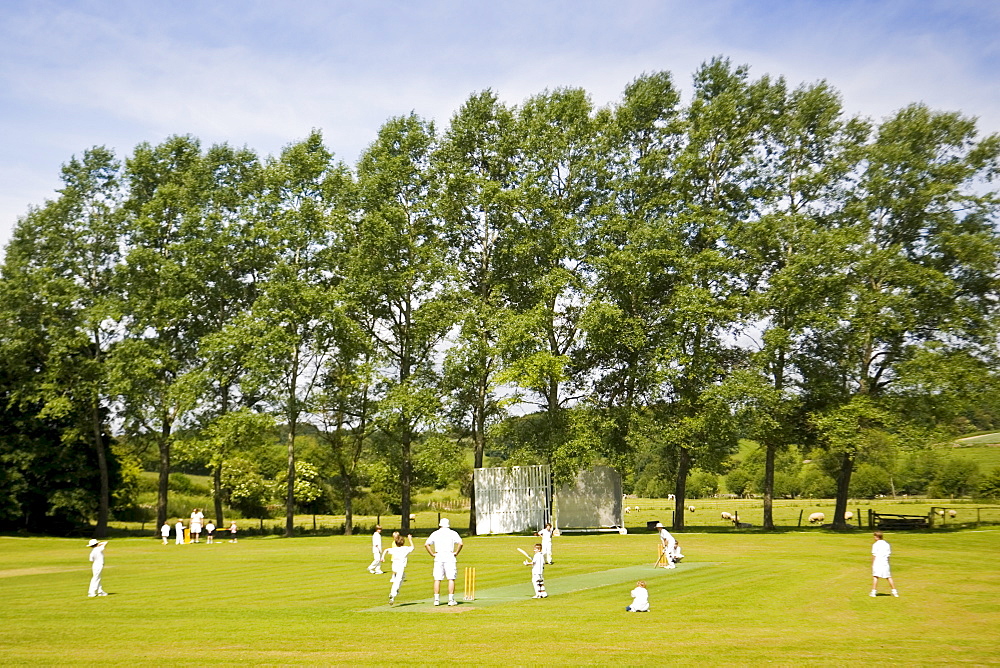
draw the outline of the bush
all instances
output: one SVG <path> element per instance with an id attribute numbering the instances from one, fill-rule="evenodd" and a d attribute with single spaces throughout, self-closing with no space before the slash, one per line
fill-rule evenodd
<path id="1" fill-rule="evenodd" d="M 813 466 L 804 467 L 799 477 L 800 494 L 805 497 L 812 498 L 829 498 L 836 495 L 836 482 L 828 474 L 817 467 Z"/>
<path id="2" fill-rule="evenodd" d="M 741 496 L 750 490 L 751 478 L 747 471 L 742 468 L 736 468 L 726 476 L 726 486 L 729 492 Z"/>
<path id="3" fill-rule="evenodd" d="M 987 499 L 1000 499 L 1000 467 L 996 467 L 986 476 L 982 480 L 979 486 L 978 492 L 978 496 Z"/>
<path id="4" fill-rule="evenodd" d="M 972 495 L 976 491 L 980 477 L 979 466 L 975 461 L 963 458 L 954 458 L 945 461 L 935 475 L 934 479 L 928 488 L 928 495 L 935 498 L 949 498 Z"/>
<path id="5" fill-rule="evenodd" d="M 356 515 L 374 516 L 386 514 L 388 507 L 384 500 L 376 494 L 370 493 L 364 493 L 352 502 L 352 512 Z"/>
<path id="6" fill-rule="evenodd" d="M 851 477 L 849 489 L 849 496 L 856 498 L 873 498 L 880 494 L 886 494 L 891 492 L 890 474 L 882 467 L 870 464 L 860 464 Z"/>
<path id="7" fill-rule="evenodd" d="M 718 476 L 704 471 L 699 470 L 689 476 L 686 487 L 686 496 L 689 498 L 704 498 L 712 496 L 718 492 L 719 484 Z"/>

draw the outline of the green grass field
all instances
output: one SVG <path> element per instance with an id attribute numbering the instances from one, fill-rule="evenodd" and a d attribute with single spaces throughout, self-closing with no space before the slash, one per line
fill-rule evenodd
<path id="1" fill-rule="evenodd" d="M 201 663 L 327 664 L 493 664 L 737 665 L 988 664 L 1000 663 L 1000 569 L 1000 530 L 887 535 L 893 547 L 893 572 L 902 597 L 868 597 L 871 536 L 865 530 L 841 535 L 816 530 L 780 533 L 688 533 L 679 535 L 687 559 L 674 571 L 654 570 L 655 537 L 642 531 L 625 535 L 563 535 L 555 540 L 555 563 L 545 572 L 551 598 L 532 601 L 528 573 L 514 548 L 530 549 L 531 536 L 467 537 L 460 567 L 476 566 L 478 601 L 451 608 L 431 606 L 430 557 L 418 545 L 396 607 L 386 607 L 390 575 L 372 576 L 365 569 L 370 558 L 369 536 L 243 539 L 237 544 L 165 546 L 150 538 L 113 539 L 108 547 L 104 586 L 111 596 L 91 599 L 85 595 L 90 575 L 85 540 L 0 537 L 0 664 L 136 664 Z M 652 613 L 627 614 L 628 594 L 638 576 L 648 579 Z"/>

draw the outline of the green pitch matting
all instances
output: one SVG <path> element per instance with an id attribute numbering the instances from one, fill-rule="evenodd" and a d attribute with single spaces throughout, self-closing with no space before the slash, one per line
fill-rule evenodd
<path id="1" fill-rule="evenodd" d="M 365 610 L 371 612 L 421 612 L 450 613 L 467 612 L 480 608 L 532 600 L 533 591 L 530 581 L 529 573 L 526 568 L 524 583 L 477 590 L 475 601 L 466 601 L 462 599 L 463 594 L 460 590 L 461 578 L 456 583 L 456 606 L 447 606 L 447 582 L 442 583 L 441 606 L 433 606 L 433 597 L 411 600 L 406 598 L 408 582 L 404 582 L 395 606 L 381 605 Z M 639 565 L 570 576 L 545 578 L 545 586 L 550 598 L 585 590 L 664 577 L 689 579 L 695 570 L 717 564 L 705 562 L 681 563 L 674 569 L 654 568 L 650 565 Z M 460 566 L 460 576 L 465 568 Z M 661 582 L 659 586 L 660 590 L 665 583 Z M 629 601 L 626 596 L 623 606 Z"/>

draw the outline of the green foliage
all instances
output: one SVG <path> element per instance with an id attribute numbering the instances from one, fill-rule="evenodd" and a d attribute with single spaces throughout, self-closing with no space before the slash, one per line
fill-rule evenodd
<path id="1" fill-rule="evenodd" d="M 801 471 L 799 480 L 801 495 L 808 498 L 832 498 L 836 493 L 836 481 L 825 472 L 815 465 L 805 465 Z"/>
<path id="2" fill-rule="evenodd" d="M 224 463 L 222 473 L 222 485 L 231 506 L 242 513 L 244 517 L 264 517 L 269 516 L 267 505 L 272 495 L 272 488 L 259 473 L 254 462 L 241 458 L 233 458 Z"/>
<path id="3" fill-rule="evenodd" d="M 254 152 L 180 136 L 138 145 L 124 161 L 98 146 L 65 164 L 59 193 L 21 218 L 5 257 L 0 287 L 0 427 L 0 445 L 0 526 L 63 527 L 96 516 L 101 532 L 110 506 L 124 513 L 147 487 L 130 458 L 108 452 L 111 434 L 160 472 L 227 468 L 227 486 L 212 492 L 251 514 L 283 495 L 288 533 L 296 506 L 329 507 L 332 481 L 347 499 L 367 484 L 407 520 L 413 490 L 426 486 L 469 487 L 468 442 L 476 467 L 490 461 L 550 464 L 558 482 L 598 460 L 621 468 L 630 489 L 656 496 L 712 493 L 712 477 L 727 474 L 728 489 L 771 497 L 826 494 L 835 480 L 839 518 L 847 496 L 899 491 L 970 495 L 978 484 L 971 466 L 916 449 L 964 430 L 998 424 L 1000 375 L 996 374 L 1000 241 L 996 221 L 1000 201 L 989 182 L 1000 166 L 1000 137 L 979 135 L 974 119 L 913 104 L 876 123 L 846 116 L 839 94 L 825 83 L 793 86 L 717 57 L 698 67 L 688 101 L 666 71 L 642 74 L 609 106 L 598 110 L 582 88 L 549 89 L 508 107 L 490 90 L 470 96 L 443 132 L 414 113 L 388 120 L 353 169 L 336 161 L 317 130 L 264 161 Z M 158 521 L 170 510 L 167 494 L 205 494 L 175 476 L 155 492 Z M 739 438 L 753 438 L 761 448 L 732 465 Z M 822 449 L 805 468 L 801 452 Z"/>
<path id="4" fill-rule="evenodd" d="M 974 461 L 964 458 L 957 457 L 946 459 L 936 472 L 934 478 L 928 488 L 928 494 L 933 497 L 940 498 L 951 498 L 972 495 L 977 489 L 981 477 L 979 467 Z"/>
<path id="5" fill-rule="evenodd" d="M 690 475 L 687 485 L 687 493 L 690 498 L 704 498 L 712 496 L 718 493 L 719 489 L 719 480 L 716 474 L 700 470 L 696 470 Z"/>
<path id="6" fill-rule="evenodd" d="M 854 498 L 874 498 L 878 495 L 889 494 L 892 490 L 890 478 L 890 473 L 880 466 L 865 463 L 858 466 L 852 476 L 850 486 L 850 496 Z"/>
<path id="7" fill-rule="evenodd" d="M 996 467 L 985 476 L 980 483 L 978 491 L 978 496 L 987 499 L 1000 499 L 1000 467 Z"/>
<path id="8" fill-rule="evenodd" d="M 169 475 L 169 489 L 178 493 L 188 495 L 209 495 L 209 489 L 203 485 L 197 484 L 186 475 L 182 473 L 175 472 Z"/>
<path id="9" fill-rule="evenodd" d="M 142 490 L 144 477 L 138 459 L 126 456 L 121 459 L 119 483 L 113 493 L 112 498 L 112 510 L 119 519 L 121 519 L 121 513 L 136 507 L 139 495 Z"/>

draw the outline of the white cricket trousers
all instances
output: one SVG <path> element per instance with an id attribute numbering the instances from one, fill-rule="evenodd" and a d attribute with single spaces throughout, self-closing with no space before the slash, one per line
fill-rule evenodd
<path id="1" fill-rule="evenodd" d="M 95 565 L 92 570 L 92 578 L 90 583 L 89 592 L 88 591 L 89 596 L 95 596 L 101 593 L 104 593 L 102 587 L 102 574 L 103 566 L 99 566 Z"/>

